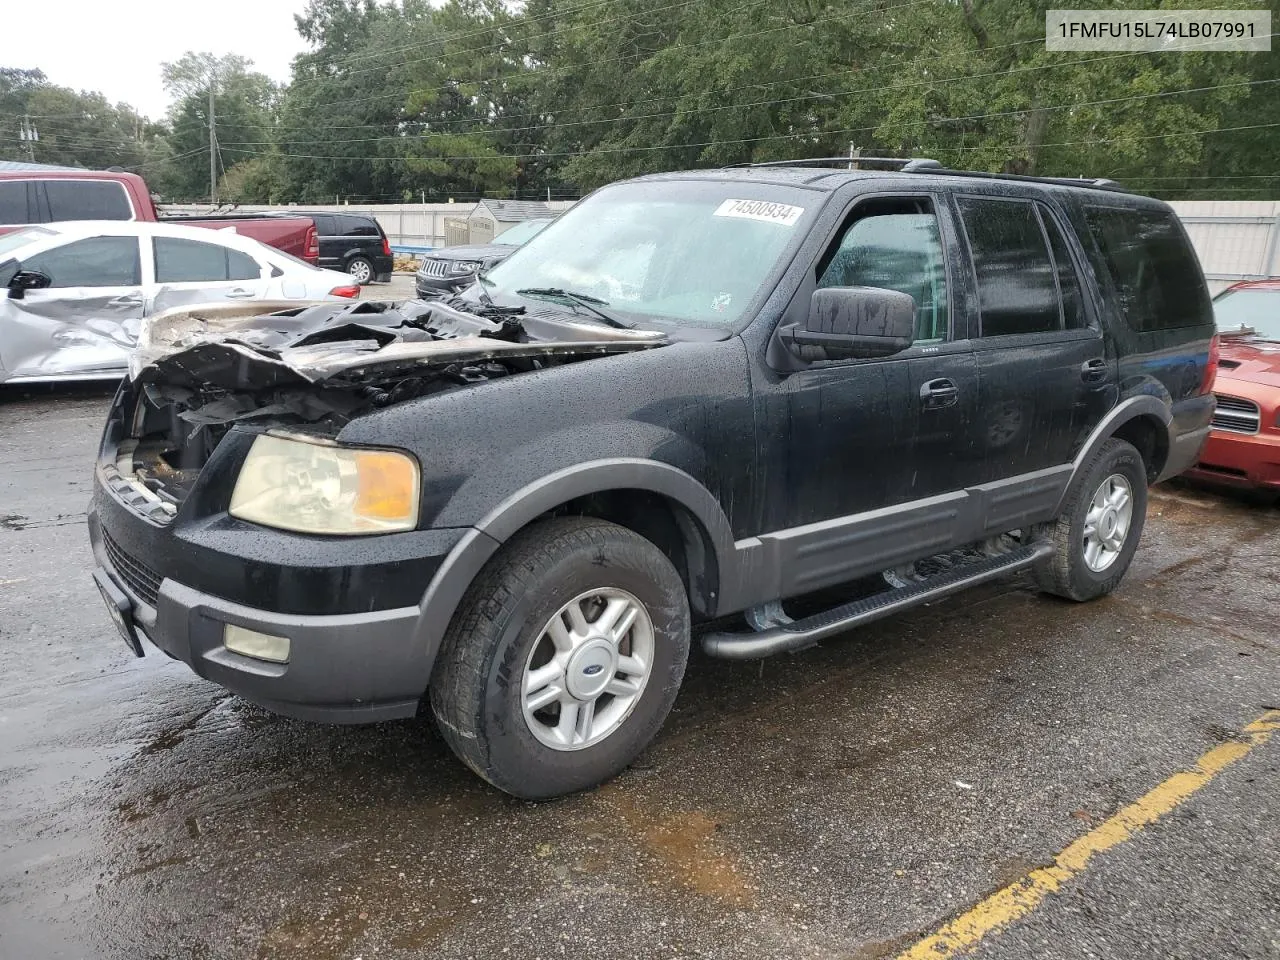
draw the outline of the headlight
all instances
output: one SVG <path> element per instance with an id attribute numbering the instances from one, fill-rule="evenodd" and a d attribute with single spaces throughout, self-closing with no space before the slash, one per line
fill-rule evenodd
<path id="1" fill-rule="evenodd" d="M 304 533 L 349 535 L 382 533 L 415 529 L 417 524 L 419 497 L 419 470 L 414 458 L 398 452 L 341 447 L 333 444 L 261 435 L 257 436 L 241 468 L 232 496 L 229 512 L 233 516 L 267 526 Z"/>
<path id="2" fill-rule="evenodd" d="M 468 261 L 462 260 L 451 262 L 450 268 L 450 272 L 455 275 L 460 275 L 472 273 L 478 270 L 480 266 L 480 262 L 476 261 Z"/>

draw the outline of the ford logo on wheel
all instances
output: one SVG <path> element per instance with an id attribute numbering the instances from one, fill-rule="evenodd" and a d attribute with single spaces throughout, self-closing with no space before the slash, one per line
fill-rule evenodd
<path id="1" fill-rule="evenodd" d="M 586 676 L 594 676 L 600 673 L 604 669 L 602 665 L 596 664 L 587 665 L 583 670 L 583 674 Z"/>

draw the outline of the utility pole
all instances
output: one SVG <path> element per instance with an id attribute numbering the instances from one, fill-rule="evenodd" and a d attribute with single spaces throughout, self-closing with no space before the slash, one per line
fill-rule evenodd
<path id="1" fill-rule="evenodd" d="M 29 161 L 34 162 L 35 158 L 34 149 L 34 144 L 39 141 L 39 136 L 38 129 L 31 121 L 29 116 L 24 116 L 19 133 L 19 140 L 25 143 L 27 149 Z"/>
<path id="2" fill-rule="evenodd" d="M 211 70 L 209 78 L 208 111 L 209 143 L 210 197 L 211 204 L 217 205 L 217 152 L 215 106 L 215 73 Z"/>

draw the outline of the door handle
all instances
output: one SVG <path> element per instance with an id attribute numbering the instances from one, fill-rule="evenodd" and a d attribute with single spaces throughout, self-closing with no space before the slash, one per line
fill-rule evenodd
<path id="1" fill-rule="evenodd" d="M 237 299 L 247 299 L 255 297 L 254 291 L 241 288 L 235 288 L 228 292 L 227 297 Z"/>
<path id="2" fill-rule="evenodd" d="M 108 300 L 108 305 L 114 307 L 131 307 L 140 306 L 144 303 L 141 296 L 122 295 Z"/>
<path id="3" fill-rule="evenodd" d="M 953 406 L 958 402 L 959 391 L 956 385 L 951 379 L 941 378 L 926 382 L 920 387 L 919 395 L 924 409 L 938 409 Z"/>
<path id="4" fill-rule="evenodd" d="M 1088 383 L 1095 383 L 1104 381 L 1108 374 L 1108 364 L 1106 360 L 1101 358 L 1094 358 L 1084 362 L 1081 366 L 1080 371 L 1081 379 Z"/>

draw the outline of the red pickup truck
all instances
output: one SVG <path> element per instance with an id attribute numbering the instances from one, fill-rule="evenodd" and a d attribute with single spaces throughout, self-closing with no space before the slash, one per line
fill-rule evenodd
<path id="1" fill-rule="evenodd" d="M 101 220 L 164 221 L 214 229 L 234 228 L 237 233 L 255 239 L 313 264 L 319 260 L 318 235 L 311 217 L 269 213 L 198 216 L 160 216 L 145 182 L 140 176 L 124 172 L 65 170 L 0 171 L 0 234 L 31 224 L 75 220 Z"/>

